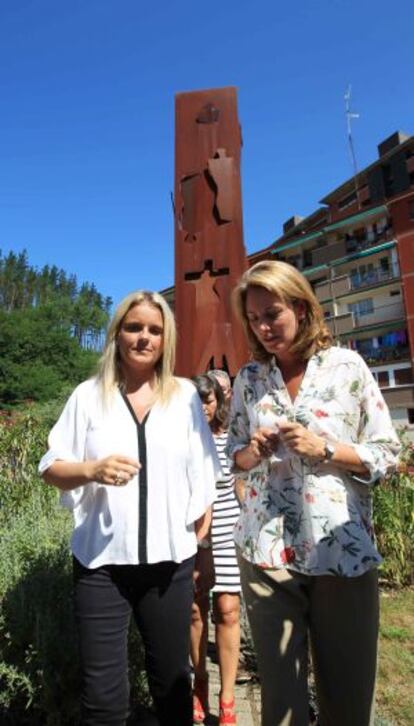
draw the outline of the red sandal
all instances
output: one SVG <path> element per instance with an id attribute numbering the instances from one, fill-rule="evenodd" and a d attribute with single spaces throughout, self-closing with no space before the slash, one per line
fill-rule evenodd
<path id="1" fill-rule="evenodd" d="M 208 693 L 208 677 L 203 680 L 195 679 L 193 687 L 193 724 L 203 724 L 209 712 Z"/>
<path id="2" fill-rule="evenodd" d="M 220 699 L 219 702 L 219 726 L 230 726 L 236 724 L 235 702 L 234 698 L 229 702 L 225 702 Z"/>

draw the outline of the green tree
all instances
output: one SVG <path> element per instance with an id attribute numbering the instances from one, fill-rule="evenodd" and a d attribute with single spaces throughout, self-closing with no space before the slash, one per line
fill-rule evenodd
<path id="1" fill-rule="evenodd" d="M 62 388 L 70 384 L 74 385 L 92 374 L 97 360 L 97 352 L 82 349 L 70 333 L 69 322 L 62 323 L 62 306 L 56 310 L 52 305 L 24 310 L 18 310 L 8 313 L 0 312 L 0 400 L 5 404 L 13 404 L 29 399 L 44 401 L 57 396 Z"/>
<path id="2" fill-rule="evenodd" d="M 91 374 L 96 363 L 97 353 L 101 347 L 112 301 L 102 296 L 93 284 L 83 283 L 79 289 L 76 277 L 53 265 L 45 265 L 40 271 L 29 265 L 26 251 L 17 254 L 12 252 L 5 256 L 0 252 L 0 403 L 12 405 L 28 398 L 43 401 L 56 396 L 67 383 L 75 384 Z"/>

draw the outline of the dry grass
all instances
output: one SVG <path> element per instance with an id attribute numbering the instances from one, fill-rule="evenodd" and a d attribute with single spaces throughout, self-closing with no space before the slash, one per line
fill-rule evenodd
<path id="1" fill-rule="evenodd" d="M 375 726 L 406 726 L 414 724 L 414 587 L 396 591 L 383 591 L 381 598 L 381 614 L 379 666 L 377 684 L 377 705 Z"/>

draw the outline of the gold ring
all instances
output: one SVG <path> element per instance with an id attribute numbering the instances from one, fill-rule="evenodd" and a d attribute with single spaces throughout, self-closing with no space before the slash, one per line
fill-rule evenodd
<path id="1" fill-rule="evenodd" d="M 115 476 L 114 485 L 118 486 L 119 485 L 123 482 L 122 478 L 119 473 Z"/>

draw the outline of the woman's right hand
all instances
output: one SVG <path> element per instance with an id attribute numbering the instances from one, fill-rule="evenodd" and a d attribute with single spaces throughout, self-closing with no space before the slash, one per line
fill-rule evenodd
<path id="1" fill-rule="evenodd" d="M 277 447 L 279 440 L 278 432 L 274 428 L 266 427 L 260 427 L 254 433 L 249 444 L 243 449 L 236 452 L 235 457 L 235 463 L 240 469 L 248 471 L 258 465 L 262 459 L 271 457 Z"/>
<path id="2" fill-rule="evenodd" d="M 88 462 L 88 471 L 87 476 L 90 481 L 94 481 L 102 484 L 116 486 L 122 486 L 128 483 L 137 473 L 141 466 L 138 460 L 128 457 L 120 455 L 112 455 L 105 458 Z"/>

